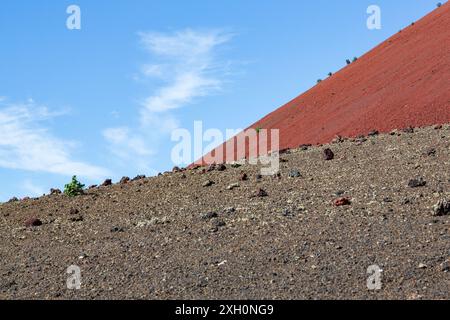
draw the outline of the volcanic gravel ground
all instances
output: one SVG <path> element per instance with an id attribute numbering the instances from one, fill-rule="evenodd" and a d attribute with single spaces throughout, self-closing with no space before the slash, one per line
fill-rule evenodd
<path id="1" fill-rule="evenodd" d="M 54 195 L 2 204 L 0 208 L 0 299 L 137 299 L 419 299 L 448 299 L 450 295 L 450 215 L 434 216 L 432 207 L 440 200 L 450 199 L 450 124 L 440 129 L 431 127 L 419 129 L 412 133 L 389 134 L 349 140 L 324 146 L 293 150 L 281 155 L 281 175 L 257 178 L 261 167 L 247 164 L 237 168 L 230 165 L 223 171 L 204 172 L 204 168 L 192 169 L 110 186 L 90 189 L 84 195 L 71 198 L 64 195 Z M 81 267 L 82 282 L 80 291 L 66 289 L 67 269 L 71 264 Z M 382 289 L 374 291 L 367 289 L 367 268 L 377 264 L 383 271 L 381 275 Z M 42 220 L 42 226 L 25 227 L 25 222 L 31 218 Z M 335 158 L 326 162 L 323 154 L 324 148 L 331 148 Z M 242 173 L 247 173 L 248 180 L 241 181 Z"/>

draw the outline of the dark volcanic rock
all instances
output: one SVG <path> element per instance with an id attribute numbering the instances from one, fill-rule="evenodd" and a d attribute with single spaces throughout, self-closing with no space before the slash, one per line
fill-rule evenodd
<path id="1" fill-rule="evenodd" d="M 121 184 L 127 184 L 130 180 L 130 178 L 125 176 L 121 178 L 120 183 Z"/>
<path id="2" fill-rule="evenodd" d="M 339 198 L 335 200 L 334 201 L 334 205 L 337 206 L 344 206 L 349 205 L 351 204 L 351 200 L 350 199 L 346 197 L 341 197 L 343 198 Z"/>
<path id="3" fill-rule="evenodd" d="M 323 152 L 324 160 L 328 160 L 326 161 L 333 160 L 334 158 L 334 154 L 332 150 L 328 148 L 326 148 Z"/>
<path id="4" fill-rule="evenodd" d="M 106 179 L 102 184 L 102 186 L 111 186 L 112 184 L 112 180 L 110 179 Z"/>
<path id="5" fill-rule="evenodd" d="M 218 216 L 216 212 L 206 212 L 208 213 L 203 213 L 201 216 L 202 219 L 204 220 L 213 219 L 211 218 L 216 218 Z"/>
<path id="6" fill-rule="evenodd" d="M 62 193 L 60 189 L 56 189 L 52 188 L 50 190 L 50 194 L 53 195 L 58 195 Z"/>
<path id="7" fill-rule="evenodd" d="M 444 199 L 439 201 L 438 202 L 438 203 L 434 205 L 433 210 L 433 215 L 436 216 L 442 216 L 449 215 L 450 213 L 450 201 Z"/>
<path id="8" fill-rule="evenodd" d="M 296 178 L 301 177 L 301 174 L 299 170 L 295 169 L 291 169 L 289 172 L 288 176 L 291 178 Z"/>
<path id="9" fill-rule="evenodd" d="M 226 166 L 223 164 L 219 164 L 216 169 L 218 171 L 225 171 L 226 170 Z"/>
<path id="10" fill-rule="evenodd" d="M 426 185 L 426 181 L 422 178 L 421 177 L 412 179 L 408 182 L 408 186 L 412 188 L 416 188 L 425 186 Z"/>
<path id="11" fill-rule="evenodd" d="M 260 188 L 261 189 L 258 189 L 256 193 L 256 197 L 267 197 L 268 195 L 268 193 L 264 190 Z"/>

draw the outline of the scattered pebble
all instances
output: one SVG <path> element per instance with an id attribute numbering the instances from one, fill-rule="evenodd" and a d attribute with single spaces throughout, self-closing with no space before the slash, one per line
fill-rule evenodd
<path id="1" fill-rule="evenodd" d="M 436 216 L 442 216 L 449 215 L 450 213 L 450 201 L 449 201 L 445 199 L 441 199 L 443 200 L 439 200 L 433 207 L 433 215 Z"/>
<path id="2" fill-rule="evenodd" d="M 224 213 L 229 214 L 236 212 L 236 209 L 233 207 L 229 207 L 224 209 Z"/>
<path id="3" fill-rule="evenodd" d="M 214 183 L 213 181 L 209 180 L 205 181 L 202 185 L 204 187 L 209 187 L 213 185 Z"/>
<path id="4" fill-rule="evenodd" d="M 31 218 L 25 221 L 25 226 L 28 227 L 34 227 L 41 226 L 43 224 L 42 221 L 37 218 Z"/>
<path id="5" fill-rule="evenodd" d="M 112 180 L 110 179 L 106 179 L 102 184 L 102 186 L 111 186 L 112 184 Z"/>
<path id="6" fill-rule="evenodd" d="M 125 176 L 121 178 L 120 183 L 121 184 L 127 184 L 130 180 L 130 178 Z"/>
<path id="7" fill-rule="evenodd" d="M 323 151 L 324 159 L 324 160 L 329 161 L 329 160 L 333 160 L 334 158 L 334 154 L 332 150 L 328 148 L 327 148 Z"/>
<path id="8" fill-rule="evenodd" d="M 52 188 L 50 190 L 50 195 L 58 195 L 62 193 L 60 189 L 56 189 Z"/>
<path id="9" fill-rule="evenodd" d="M 303 144 L 299 146 L 300 150 L 305 151 L 309 149 L 312 145 L 310 144 Z"/>
<path id="10" fill-rule="evenodd" d="M 259 188 L 257 192 L 256 193 L 256 197 L 267 197 L 268 195 L 268 193 L 264 190 L 260 188 Z"/>
<path id="11" fill-rule="evenodd" d="M 426 185 L 426 181 L 422 178 L 421 177 L 413 179 L 412 179 L 408 182 L 408 186 L 412 188 L 416 188 L 425 186 Z"/>
<path id="12" fill-rule="evenodd" d="M 239 183 L 234 183 L 232 184 L 231 184 L 227 186 L 227 190 L 232 190 L 239 187 Z"/>
<path id="13" fill-rule="evenodd" d="M 432 147 L 431 147 L 427 149 L 426 149 L 424 153 L 424 155 L 431 156 L 435 156 L 436 154 L 436 149 Z"/>
<path id="14" fill-rule="evenodd" d="M 405 133 L 410 133 L 410 134 L 414 133 L 414 128 L 412 127 L 406 127 L 408 128 L 404 128 L 402 131 Z"/>
<path id="15" fill-rule="evenodd" d="M 291 169 L 289 172 L 288 176 L 291 178 L 296 178 L 301 177 L 301 174 L 299 170 L 295 169 Z"/>
<path id="16" fill-rule="evenodd" d="M 226 166 L 223 164 L 219 164 L 216 169 L 218 171 L 225 171 L 226 170 Z"/>
<path id="17" fill-rule="evenodd" d="M 351 200 L 350 199 L 346 197 L 341 197 L 343 198 L 339 198 L 335 200 L 334 201 L 334 205 L 338 207 L 339 206 L 344 206 L 349 205 L 351 204 Z"/>
<path id="18" fill-rule="evenodd" d="M 202 219 L 204 220 L 208 220 L 214 218 L 216 218 L 218 216 L 216 212 L 206 212 L 208 213 L 203 213 L 201 216 Z"/>
<path id="19" fill-rule="evenodd" d="M 138 175 L 132 179 L 132 181 L 136 181 L 141 180 L 146 178 L 146 176 L 144 175 Z"/>

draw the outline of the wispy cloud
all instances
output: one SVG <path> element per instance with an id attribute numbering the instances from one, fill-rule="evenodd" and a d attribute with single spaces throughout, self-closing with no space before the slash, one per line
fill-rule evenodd
<path id="1" fill-rule="evenodd" d="M 222 85 L 222 75 L 224 64 L 217 61 L 215 54 L 216 48 L 231 39 L 231 34 L 215 30 L 203 31 L 196 31 L 188 29 L 168 34 L 164 34 L 151 32 L 147 33 L 140 33 L 141 41 L 154 59 L 161 59 L 161 63 L 143 66 L 142 73 L 146 76 L 157 77 L 165 81 L 165 85 L 158 89 L 156 93 L 146 98 L 143 103 L 144 122 L 146 112 L 162 112 L 183 107 L 191 103 L 196 98 L 208 95 L 220 89 Z"/>
<path id="2" fill-rule="evenodd" d="M 139 122 L 133 129 L 123 126 L 104 130 L 103 135 L 109 143 L 111 152 L 123 160 L 131 159 L 141 167 L 149 162 L 149 155 L 156 153 L 155 147 L 160 139 L 178 127 L 178 121 L 171 111 L 182 108 L 194 103 L 199 98 L 214 94 L 222 89 L 228 62 L 217 58 L 217 48 L 232 39 L 232 34 L 216 30 L 198 31 L 188 29 L 169 33 L 143 32 L 138 35 L 143 46 L 149 53 L 152 63 L 142 65 L 140 72 L 140 77 L 146 79 L 155 79 L 160 81 L 161 85 L 153 90 L 152 94 L 142 99 L 138 112 Z"/>
<path id="3" fill-rule="evenodd" d="M 37 105 L 32 99 L 27 102 L 20 104 L 0 104 L 0 167 L 11 169 L 15 169 L 26 170 L 36 172 L 44 172 L 70 176 L 71 175 L 76 175 L 87 178 L 96 179 L 109 175 L 108 170 L 80 161 L 75 161 L 73 153 L 76 146 L 75 141 L 67 141 L 59 138 L 51 134 L 49 130 L 43 125 L 46 121 L 62 114 L 59 112 L 52 112 L 48 108 Z"/>

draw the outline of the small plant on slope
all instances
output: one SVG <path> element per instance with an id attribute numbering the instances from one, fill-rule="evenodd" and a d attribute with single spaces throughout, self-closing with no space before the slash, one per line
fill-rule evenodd
<path id="1" fill-rule="evenodd" d="M 72 176 L 72 181 L 68 184 L 65 185 L 64 192 L 67 196 L 72 197 L 83 194 L 83 188 L 86 186 L 78 181 L 76 176 Z"/>

